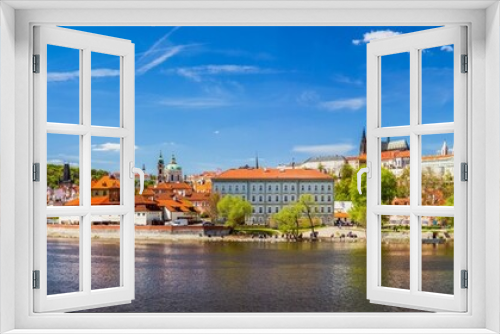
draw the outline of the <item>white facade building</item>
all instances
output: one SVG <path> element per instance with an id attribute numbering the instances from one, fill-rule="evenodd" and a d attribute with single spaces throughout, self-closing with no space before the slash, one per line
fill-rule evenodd
<path id="1" fill-rule="evenodd" d="M 298 169 L 241 168 L 243 169 L 231 169 L 224 172 L 212 179 L 213 191 L 225 195 L 231 195 L 240 196 L 252 204 L 252 214 L 247 219 L 247 224 L 268 224 L 273 214 L 277 213 L 285 206 L 294 203 L 304 194 L 311 194 L 316 204 L 315 213 L 325 223 L 333 221 L 334 191 L 333 178 L 316 170 Z"/>

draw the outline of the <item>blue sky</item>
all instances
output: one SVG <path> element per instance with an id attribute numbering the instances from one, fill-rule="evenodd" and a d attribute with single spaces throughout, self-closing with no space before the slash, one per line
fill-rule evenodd
<path id="1" fill-rule="evenodd" d="M 254 163 L 257 151 L 261 165 L 272 167 L 282 163 L 300 162 L 312 156 L 336 154 L 357 155 L 362 130 L 366 123 L 366 44 L 370 39 L 422 30 L 429 27 L 71 27 L 80 30 L 132 40 L 136 48 L 136 164 L 146 164 L 148 172 L 155 173 L 159 150 L 168 161 L 171 154 L 175 154 L 186 175 L 206 170 L 225 169 Z M 50 46 L 48 62 L 48 121 L 78 123 L 78 51 Z M 452 121 L 453 99 L 452 46 L 426 50 L 423 54 L 423 123 Z M 382 59 L 382 126 L 405 125 L 409 119 L 409 58 L 403 54 Z M 117 126 L 119 101 L 118 78 L 119 63 L 117 57 L 92 53 L 92 123 L 96 125 Z M 108 138 L 95 138 L 92 142 L 92 167 L 114 171 L 119 168 L 118 142 Z M 77 164 L 78 149 L 77 140 L 62 140 L 48 136 L 48 160 L 56 163 L 66 161 Z M 423 154 L 435 153 L 445 139 L 453 147 L 453 135 L 440 135 L 427 138 Z"/>

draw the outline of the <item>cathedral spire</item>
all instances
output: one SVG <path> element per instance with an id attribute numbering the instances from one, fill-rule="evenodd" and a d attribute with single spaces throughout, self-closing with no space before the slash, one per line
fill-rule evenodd
<path id="1" fill-rule="evenodd" d="M 367 152 L 367 142 L 365 128 L 363 128 L 361 140 L 360 142 L 359 153 L 360 156 L 366 154 Z"/>
<path id="2" fill-rule="evenodd" d="M 258 153 L 256 152 L 255 164 L 255 168 L 258 169 L 259 167 Z"/>

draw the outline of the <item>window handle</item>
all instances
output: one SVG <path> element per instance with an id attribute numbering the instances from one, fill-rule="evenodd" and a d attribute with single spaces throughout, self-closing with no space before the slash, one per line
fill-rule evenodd
<path id="1" fill-rule="evenodd" d="M 144 189 L 144 173 L 142 169 L 135 167 L 134 168 L 134 163 L 131 161 L 129 164 L 130 178 L 132 178 L 135 182 L 135 174 L 138 174 L 140 179 L 140 189 L 139 194 L 143 194 L 142 193 Z"/>
<path id="2" fill-rule="evenodd" d="M 363 173 L 367 173 L 367 178 L 371 178 L 371 163 L 369 162 L 367 162 L 367 167 L 363 168 L 360 169 L 357 173 L 357 187 L 359 194 L 362 194 L 361 186 L 362 176 Z"/>

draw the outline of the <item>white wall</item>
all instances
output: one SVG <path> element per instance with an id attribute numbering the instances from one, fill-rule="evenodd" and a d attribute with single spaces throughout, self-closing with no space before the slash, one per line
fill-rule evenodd
<path id="1" fill-rule="evenodd" d="M 484 175 L 487 175 L 485 209 L 487 209 L 487 219 L 498 223 L 486 225 L 486 241 L 487 247 L 494 256 L 495 261 L 487 261 L 485 277 L 498 277 L 500 273 L 500 248 L 499 244 L 500 230 L 498 222 L 500 221 L 499 197 L 500 181 L 499 169 L 500 165 L 500 134 L 498 130 L 500 122 L 500 52 L 499 48 L 500 32 L 500 13 L 498 2 L 487 9 L 486 18 L 486 71 L 495 74 L 486 77 L 485 101 L 486 105 L 486 139 L 484 151 L 477 154 L 485 153 L 485 168 Z M 495 332 L 500 332 L 500 306 L 498 302 L 500 298 L 500 283 L 490 280 L 486 280 L 486 306 L 486 327 Z M 472 279 L 485 279 L 481 277 Z M 491 192 L 488 186 L 492 187 Z"/>
<path id="2" fill-rule="evenodd" d="M 15 61 L 15 13 L 13 9 L 4 3 L 0 3 L 0 39 L 1 43 L 0 56 L 0 174 L 0 273 L 2 273 L 0 284 L 0 333 L 14 328 L 14 304 L 13 306 L 15 281 L 14 277 L 14 258 L 11 253 L 15 225 L 3 223 L 15 221 L 14 209 L 15 204 L 14 199 L 16 187 L 14 163 L 15 155 L 13 150 L 6 150 L 6 146 L 12 146 L 12 140 L 15 136 L 14 98 L 15 92 L 13 79 L 6 80 L 14 77 Z"/>

